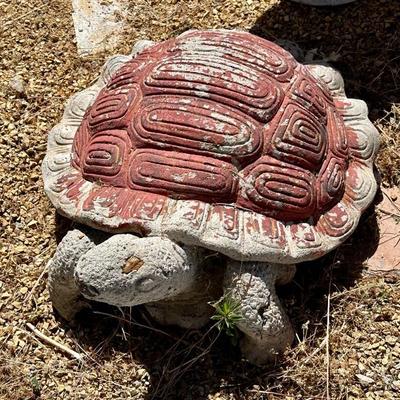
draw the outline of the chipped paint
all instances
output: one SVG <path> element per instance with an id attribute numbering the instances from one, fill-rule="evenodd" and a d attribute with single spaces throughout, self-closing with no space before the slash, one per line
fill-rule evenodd
<path id="1" fill-rule="evenodd" d="M 377 132 L 368 119 L 365 103 L 345 97 L 341 75 L 330 68 L 321 66 L 299 66 L 288 53 L 271 43 L 242 32 L 215 31 L 205 32 L 192 31 L 159 45 L 149 44 L 142 58 L 140 51 L 134 60 L 127 57 L 109 61 L 99 81 L 92 87 L 71 99 L 61 122 L 49 135 L 49 150 L 43 164 L 45 188 L 51 200 L 64 215 L 100 229 L 167 236 L 191 245 L 200 245 L 238 259 L 288 263 L 316 258 L 342 243 L 355 229 L 361 213 L 371 202 L 377 186 L 371 169 L 378 146 Z M 206 78 L 196 80 L 196 61 Z M 219 60 L 222 67 L 217 72 L 211 64 Z M 94 100 L 93 106 L 84 119 L 84 113 Z M 68 163 L 68 154 L 73 154 L 72 163 Z M 169 64 L 162 72 L 158 67 Z"/>

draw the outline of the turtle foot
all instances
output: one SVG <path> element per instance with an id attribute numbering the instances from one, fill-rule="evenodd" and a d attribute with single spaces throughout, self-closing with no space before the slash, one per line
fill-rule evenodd
<path id="1" fill-rule="evenodd" d="M 228 265 L 225 277 L 224 288 L 225 296 L 229 296 L 240 305 L 241 320 L 237 322 L 237 328 L 243 332 L 244 336 L 240 344 L 243 355 L 253 364 L 260 365 L 272 361 L 292 343 L 294 335 L 290 322 L 284 311 L 274 289 L 276 284 L 286 283 L 292 278 L 295 269 L 294 265 L 282 265 L 257 262 L 244 262 L 230 261 Z"/>

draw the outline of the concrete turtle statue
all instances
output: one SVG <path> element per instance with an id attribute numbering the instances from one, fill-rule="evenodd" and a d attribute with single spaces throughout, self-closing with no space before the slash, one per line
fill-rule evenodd
<path id="1" fill-rule="evenodd" d="M 89 299 L 120 306 L 144 304 L 152 316 L 161 323 L 197 328 L 207 323 L 213 311 L 208 302 L 228 295 L 240 304 L 241 319 L 237 328 L 242 332 L 241 349 L 250 362 L 263 363 L 292 343 L 293 330 L 275 292 L 275 285 L 288 283 L 295 273 L 295 263 L 318 258 L 340 245 L 355 229 L 361 214 L 372 201 L 377 187 L 373 172 L 373 163 L 378 147 L 377 131 L 367 117 L 367 107 L 363 101 L 346 98 L 341 74 L 327 66 L 301 64 L 278 45 L 245 32 L 215 30 L 211 31 L 191 31 L 161 43 L 142 41 L 136 44 L 131 55 L 113 57 L 107 62 L 99 79 L 89 88 L 73 96 L 68 102 L 61 122 L 50 131 L 43 172 L 46 193 L 59 213 L 83 225 L 65 235 L 49 265 L 49 289 L 54 306 L 65 319 L 71 319 Z M 205 268 L 204 263 L 212 253 L 219 253 L 226 261 L 217 268 Z"/>

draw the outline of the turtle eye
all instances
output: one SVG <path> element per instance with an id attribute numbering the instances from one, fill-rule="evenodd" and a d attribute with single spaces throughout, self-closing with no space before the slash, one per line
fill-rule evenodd
<path id="1" fill-rule="evenodd" d="M 136 283 L 136 287 L 137 291 L 142 292 L 148 292 L 152 290 L 158 286 L 159 284 L 154 278 L 150 276 L 146 276 L 146 277 L 139 278 Z"/>

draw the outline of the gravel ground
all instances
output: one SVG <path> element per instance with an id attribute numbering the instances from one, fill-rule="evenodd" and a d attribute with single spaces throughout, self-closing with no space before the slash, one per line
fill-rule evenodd
<path id="1" fill-rule="evenodd" d="M 177 329 L 154 326 L 140 307 L 133 310 L 118 310 L 97 305 L 79 321 L 69 325 L 57 319 L 52 310 L 46 288 L 46 263 L 70 223 L 56 215 L 43 193 L 39 166 L 45 153 L 47 132 L 60 119 L 66 99 L 75 92 L 83 89 L 95 78 L 108 53 L 82 60 L 77 57 L 72 26 L 70 2 L 66 0 L 0 0 L 0 156 L 0 399 L 301 399 L 400 399 L 400 281 L 396 273 L 373 277 L 365 267 L 377 241 L 376 215 L 373 208 L 367 212 L 354 236 L 336 252 L 315 263 L 300 265 L 293 283 L 280 293 L 297 331 L 296 343 L 274 365 L 258 368 L 247 364 L 225 338 L 212 329 L 187 332 Z M 338 67 L 344 75 L 349 96 L 362 98 L 369 103 L 372 119 L 380 129 L 382 145 L 378 163 L 384 188 L 400 184 L 400 78 L 400 37 L 399 33 L 400 3 L 396 0 L 360 0 L 348 6 L 332 9 L 318 9 L 278 0 L 210 0 L 164 1 L 130 0 L 126 39 L 118 51 L 125 54 L 137 38 L 164 39 L 191 28 L 243 28 L 269 39 L 290 39 L 300 44 L 309 59 L 323 59 Z M 50 338 L 85 357 L 80 362 L 71 355 L 48 344 L 33 334 L 29 323 Z M 399 222 L 400 213 L 391 217 Z"/>

